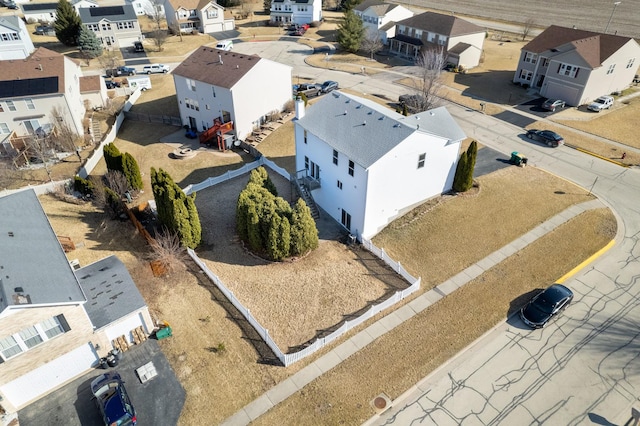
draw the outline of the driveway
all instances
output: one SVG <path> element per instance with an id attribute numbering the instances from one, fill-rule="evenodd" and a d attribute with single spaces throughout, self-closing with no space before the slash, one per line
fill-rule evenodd
<path id="1" fill-rule="evenodd" d="M 133 347 L 124 353 L 119 365 L 114 368 L 121 375 L 136 411 L 139 424 L 159 426 L 175 426 L 181 413 L 185 398 L 185 392 L 155 340 L 150 339 L 142 344 Z M 18 413 L 20 424 L 24 426 L 73 426 L 77 425 L 90 426 L 104 424 L 93 400 L 89 385 L 93 379 L 107 370 L 97 369 L 89 372 L 58 390 L 30 405 Z M 156 377 L 142 385 L 134 370 L 152 360 L 158 373 Z"/>

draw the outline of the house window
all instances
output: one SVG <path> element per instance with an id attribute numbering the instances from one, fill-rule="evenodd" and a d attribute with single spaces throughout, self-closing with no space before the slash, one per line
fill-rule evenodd
<path id="1" fill-rule="evenodd" d="M 102 23 L 101 25 L 101 29 L 104 31 L 111 30 L 111 24 L 109 23 Z"/>
<path id="2" fill-rule="evenodd" d="M 525 70 L 521 70 L 520 79 L 522 80 L 531 81 L 532 77 L 532 72 L 530 71 Z"/>
<path id="3" fill-rule="evenodd" d="M 20 337 L 24 343 L 27 347 L 27 348 L 31 348 L 43 342 L 42 338 L 39 334 L 35 326 L 32 326 L 22 330 L 18 333 Z"/>
<path id="4" fill-rule="evenodd" d="M 218 10 L 214 8 L 207 10 L 207 18 L 212 19 L 214 19 L 218 17 Z"/>
<path id="5" fill-rule="evenodd" d="M 50 339 L 58 335 L 71 330 L 66 320 L 62 314 L 57 316 L 50 318 L 44 321 L 39 324 L 42 329 L 46 335 L 48 339 Z"/>
<path id="6" fill-rule="evenodd" d="M 343 186 L 343 185 L 341 181 L 339 180 L 337 180 L 337 186 L 341 191 Z"/>
<path id="7" fill-rule="evenodd" d="M 340 209 L 342 210 L 342 214 L 341 221 L 342 225 L 350 231 L 351 229 L 351 215 L 347 213 L 344 209 Z"/>
<path id="8" fill-rule="evenodd" d="M 190 90 L 195 92 L 196 90 L 196 84 L 194 80 L 190 79 L 186 79 L 187 85 L 189 89 Z"/>
<path id="9" fill-rule="evenodd" d="M 548 58 L 543 58 L 542 61 L 542 67 L 548 67 L 549 63 L 550 63 L 550 59 Z"/>
<path id="10" fill-rule="evenodd" d="M 9 336 L 0 340 L 0 352 L 4 359 L 8 359 L 22 352 L 22 350 L 13 336 Z"/>
<path id="11" fill-rule="evenodd" d="M 529 63 L 534 64 L 537 62 L 537 54 L 530 52 L 526 52 L 525 56 L 524 61 L 525 62 Z"/>
<path id="12" fill-rule="evenodd" d="M 32 99 L 25 99 L 25 104 L 26 102 L 27 109 L 31 110 L 35 109 L 35 106 Z"/>
<path id="13" fill-rule="evenodd" d="M 216 96 L 215 87 L 212 86 L 212 92 L 214 99 Z"/>
<path id="14" fill-rule="evenodd" d="M 611 64 L 613 65 L 610 65 L 608 69 L 606 74 L 609 75 L 607 74 L 612 74 L 614 71 L 616 64 Z"/>
<path id="15" fill-rule="evenodd" d="M 118 30 L 129 29 L 133 29 L 134 27 L 134 23 L 130 21 L 128 22 L 118 22 L 117 24 L 117 28 Z"/>
<path id="16" fill-rule="evenodd" d="M 333 150 L 333 164 L 338 165 L 338 152 L 337 150 Z"/>
<path id="17" fill-rule="evenodd" d="M 348 167 L 348 172 L 350 176 L 354 176 L 354 166 L 355 166 L 353 161 L 349 160 Z"/>
<path id="18" fill-rule="evenodd" d="M 560 64 L 558 71 L 559 74 L 573 78 L 577 77 L 579 69 L 580 68 L 570 65 L 564 64 Z"/>
<path id="19" fill-rule="evenodd" d="M 0 133 L 7 134 L 11 133 L 10 132 L 10 130 L 7 124 L 5 123 L 0 123 Z"/>
<path id="20" fill-rule="evenodd" d="M 304 164 L 305 170 L 309 170 L 309 159 L 306 155 L 304 158 Z"/>
<path id="21" fill-rule="evenodd" d="M 99 30 L 99 25 L 97 24 L 86 24 L 87 29 L 92 30 L 90 31 L 98 32 Z"/>
<path id="22" fill-rule="evenodd" d="M 419 155 L 418 165 L 417 168 L 423 168 L 425 164 L 426 154 L 427 153 L 423 153 Z"/>
<path id="23" fill-rule="evenodd" d="M 633 58 L 629 60 L 626 66 L 626 68 L 631 68 L 633 65 L 635 61 L 635 58 Z"/>
<path id="24" fill-rule="evenodd" d="M 303 132 L 303 140 L 306 145 L 307 143 L 307 132 L 306 128 Z"/>
<path id="25" fill-rule="evenodd" d="M 16 108 L 13 101 L 7 100 L 9 101 L 6 101 L 9 111 L 16 111 Z"/>

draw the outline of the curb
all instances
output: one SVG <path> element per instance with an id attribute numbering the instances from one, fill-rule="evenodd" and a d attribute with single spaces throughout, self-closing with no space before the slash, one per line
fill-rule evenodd
<path id="1" fill-rule="evenodd" d="M 589 264 L 594 261 L 601 256 L 611 248 L 615 245 L 615 240 L 611 240 L 608 244 L 599 250 L 591 256 L 582 262 L 566 274 L 557 280 L 555 281 L 558 283 L 562 283 L 574 275 Z"/>
<path id="2" fill-rule="evenodd" d="M 579 147 L 575 146 L 576 145 L 565 144 L 565 146 L 574 149 L 578 151 L 595 157 L 609 162 L 625 168 L 629 168 L 632 166 L 600 155 Z"/>

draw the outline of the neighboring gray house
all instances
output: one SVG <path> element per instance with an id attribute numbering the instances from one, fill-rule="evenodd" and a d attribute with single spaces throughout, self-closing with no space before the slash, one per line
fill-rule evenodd
<path id="1" fill-rule="evenodd" d="M 150 333 L 154 327 L 145 302 L 123 263 L 112 256 L 76 270 L 71 266 L 49 221 L 33 190 L 26 190 L 0 198 L 0 266 L 3 270 L 0 285 L 0 404 L 9 414 L 20 409 L 98 365 L 100 359 L 112 349 L 112 340 L 120 336 L 132 342 L 131 331 L 141 326 L 145 333 Z"/>
<path id="2" fill-rule="evenodd" d="M 296 101 L 295 135 L 297 176 L 309 190 L 315 202 L 333 218 L 359 239 L 373 237 L 392 221 L 428 199 L 451 190 L 462 141 L 466 136 L 460 127 L 444 107 L 434 109 L 410 116 L 404 116 L 372 101 L 334 90 L 306 108 L 303 101 Z"/>
<path id="3" fill-rule="evenodd" d="M 128 48 L 133 46 L 134 42 L 143 40 L 143 38 L 137 16 L 132 5 L 128 4 L 122 4 L 124 5 L 89 8 L 79 8 L 79 14 L 81 19 L 86 28 L 93 31 L 106 49 L 121 48 Z"/>
<path id="4" fill-rule="evenodd" d="M 144 15 L 154 18 L 156 16 L 165 17 L 165 12 L 163 2 L 162 0 L 125 0 L 133 6 L 135 12 L 137 16 Z"/>
<path id="5" fill-rule="evenodd" d="M 0 19 L 0 60 L 23 59 L 29 56 L 34 50 L 34 45 L 30 37 L 24 21 L 17 16 L 2 16 Z"/>
<path id="6" fill-rule="evenodd" d="M 354 12 L 363 22 L 364 27 L 366 31 L 366 36 L 370 37 L 374 34 L 377 34 L 382 43 L 386 45 L 389 39 L 395 36 L 396 26 L 396 22 L 412 17 L 415 14 L 410 10 L 398 4 L 385 3 L 379 0 L 366 0 L 353 8 Z"/>
<path id="7" fill-rule="evenodd" d="M 467 69 L 475 67 L 479 64 L 483 49 L 483 45 L 486 34 L 485 29 L 455 16 L 430 12 L 426 12 L 396 23 L 396 36 L 390 40 L 390 52 L 416 59 L 420 53 L 428 49 L 443 49 L 447 57 L 446 61 L 457 66 L 461 66 Z"/>
<path id="8" fill-rule="evenodd" d="M 52 23 L 56 18 L 57 7 L 58 3 L 56 2 L 46 2 L 42 3 L 34 2 L 28 2 L 20 5 L 26 22 L 31 23 L 35 22 Z M 78 14 L 80 8 L 97 7 L 98 5 L 96 1 L 92 0 L 72 0 L 71 3 Z"/>
<path id="9" fill-rule="evenodd" d="M 539 90 L 541 96 L 560 99 L 573 106 L 587 103 L 600 96 L 627 88 L 632 82 L 640 64 L 640 45 L 632 38 L 556 26 L 550 26 L 521 49 L 521 54 L 513 81 Z"/>

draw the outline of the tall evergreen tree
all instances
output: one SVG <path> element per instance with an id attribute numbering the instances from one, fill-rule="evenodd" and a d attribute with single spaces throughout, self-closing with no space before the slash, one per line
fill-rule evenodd
<path id="1" fill-rule="evenodd" d="M 467 164 L 465 172 L 465 184 L 466 190 L 470 190 L 473 185 L 473 176 L 476 162 L 477 152 L 477 143 L 474 139 L 467 150 Z"/>
<path id="2" fill-rule="evenodd" d="M 344 15 L 343 21 L 342 21 L 337 30 L 337 40 L 341 47 L 347 51 L 355 54 L 360 49 L 361 43 L 365 35 L 365 31 L 362 20 L 351 10 L 348 10 Z"/>
<path id="3" fill-rule="evenodd" d="M 291 255 L 302 255 L 318 247 L 318 231 L 310 209 L 300 197 L 297 201 L 292 213 L 291 236 Z"/>
<path id="4" fill-rule="evenodd" d="M 56 19 L 54 23 L 54 27 L 57 39 L 66 46 L 74 46 L 78 45 L 78 41 L 80 34 L 80 30 L 82 26 L 82 22 L 78 14 L 69 1 L 65 0 L 59 0 L 56 11 Z"/>
<path id="5" fill-rule="evenodd" d="M 162 169 L 156 171 L 153 167 L 151 170 L 151 177 L 152 189 L 156 203 L 159 218 L 162 223 L 168 230 L 177 234 L 182 245 L 192 248 L 197 247 L 201 240 L 201 226 L 195 202 L 195 194 L 192 196 L 187 196 L 172 179 L 170 175 Z"/>
<path id="6" fill-rule="evenodd" d="M 453 190 L 457 192 L 466 192 L 465 186 L 466 176 L 467 162 L 468 164 L 467 157 L 467 153 L 465 150 L 461 155 L 458 161 L 454 177 L 453 186 Z"/>
<path id="7" fill-rule="evenodd" d="M 122 156 L 122 171 L 126 178 L 129 185 L 130 189 L 135 190 L 139 190 L 143 188 L 142 178 L 137 161 L 135 159 L 132 155 L 128 153 L 124 153 Z"/>
<path id="8" fill-rule="evenodd" d="M 98 39 L 94 32 L 90 30 L 88 30 L 85 26 L 81 26 L 78 41 L 79 48 L 85 57 L 91 59 L 101 56 L 103 52 L 103 48 L 102 44 Z"/>
<path id="9" fill-rule="evenodd" d="M 341 0 L 340 2 L 340 6 L 342 10 L 346 11 L 350 11 L 362 2 L 362 0 Z"/>
<path id="10" fill-rule="evenodd" d="M 104 146 L 103 151 L 105 162 L 108 170 L 118 171 L 123 172 L 122 154 L 119 150 L 114 143 L 109 143 Z"/>

